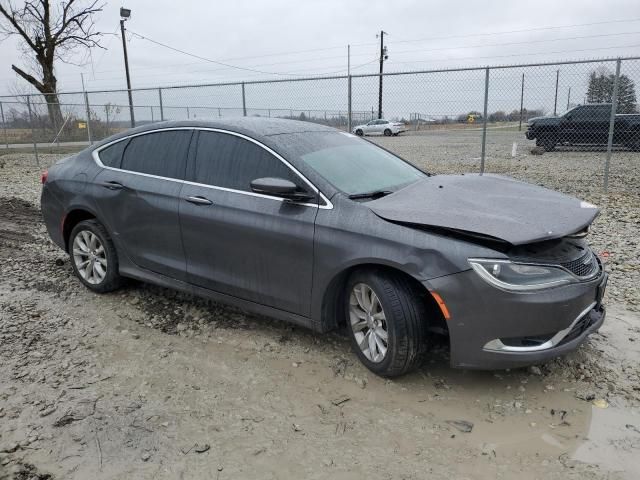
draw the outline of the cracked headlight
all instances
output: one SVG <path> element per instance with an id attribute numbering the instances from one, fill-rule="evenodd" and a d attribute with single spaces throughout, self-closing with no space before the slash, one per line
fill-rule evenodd
<path id="1" fill-rule="evenodd" d="M 480 259 L 469 259 L 470 265 L 478 275 L 490 284 L 501 289 L 511 291 L 529 291 L 538 290 L 570 283 L 574 280 L 571 274 L 559 267 L 544 265 L 540 265 L 516 263 L 506 260 Z"/>

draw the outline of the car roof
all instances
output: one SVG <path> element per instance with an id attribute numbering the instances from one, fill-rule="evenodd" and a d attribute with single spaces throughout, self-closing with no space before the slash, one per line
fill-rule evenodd
<path id="1" fill-rule="evenodd" d="M 151 123 L 121 132 L 95 144 L 94 149 L 106 143 L 132 135 L 160 129 L 185 127 L 214 128 L 227 130 L 248 136 L 264 143 L 272 143 L 267 141 L 268 137 L 285 134 L 315 132 L 339 132 L 334 128 L 309 122 L 276 118 L 252 117 L 229 117 L 224 119 L 167 121 Z"/>

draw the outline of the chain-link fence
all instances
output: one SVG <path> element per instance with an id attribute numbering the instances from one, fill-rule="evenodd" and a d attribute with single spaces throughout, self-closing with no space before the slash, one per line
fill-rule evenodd
<path id="1" fill-rule="evenodd" d="M 578 193 L 582 186 L 638 192 L 640 188 L 640 119 L 635 88 L 640 80 L 640 57 L 394 73 L 344 76 L 137 89 L 131 91 L 131 104 L 127 90 L 60 93 L 57 98 L 29 95 L 0 97 L 1 137 L 7 148 L 30 144 L 37 151 L 40 146 L 89 144 L 131 127 L 167 120 L 196 119 L 206 120 L 234 116 L 259 116 L 302 120 L 366 134 L 375 130 L 383 136 L 378 142 L 424 168 L 437 173 L 466 172 L 503 173 L 552 187 L 570 183 Z M 393 129 L 372 128 L 366 124 L 382 116 L 396 125 Z M 382 86 L 382 108 L 379 112 L 380 82 Z M 400 124 L 401 136 L 393 135 Z"/>

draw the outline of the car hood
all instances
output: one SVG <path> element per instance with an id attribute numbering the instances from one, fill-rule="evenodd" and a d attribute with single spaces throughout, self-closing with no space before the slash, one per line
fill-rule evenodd
<path id="1" fill-rule="evenodd" d="M 535 117 L 528 119 L 528 123 L 545 123 L 550 124 L 557 123 L 561 121 L 561 117 L 557 116 L 542 116 L 538 117 Z"/>
<path id="2" fill-rule="evenodd" d="M 365 203 L 374 213 L 385 220 L 412 225 L 441 228 L 485 236 L 518 245 L 558 238 L 579 232 L 591 224 L 600 211 L 596 206 L 573 197 L 551 190 L 498 175 L 465 174 L 461 175 L 441 175 L 428 177 L 385 197 Z"/>

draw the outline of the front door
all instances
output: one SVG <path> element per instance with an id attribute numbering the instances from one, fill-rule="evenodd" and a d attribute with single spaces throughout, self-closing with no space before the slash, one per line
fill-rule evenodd
<path id="1" fill-rule="evenodd" d="M 180 214 L 189 281 L 197 286 L 301 315 L 309 315 L 312 280 L 314 222 L 318 210 L 317 203 L 301 204 L 251 192 L 250 182 L 256 178 L 269 177 L 285 178 L 299 185 L 305 185 L 300 177 L 271 152 L 248 138 L 218 131 L 201 130 L 197 133 L 196 154 L 190 158 L 185 185 L 181 193 Z"/>
<path id="2" fill-rule="evenodd" d="M 126 139 L 98 152 L 100 158 L 105 167 L 94 180 L 102 194 L 97 201 L 100 216 L 120 251 L 139 267 L 181 280 L 185 279 L 186 267 L 179 223 L 179 196 L 183 181 L 189 144 L 192 130 L 166 130 L 141 135 Z"/>

